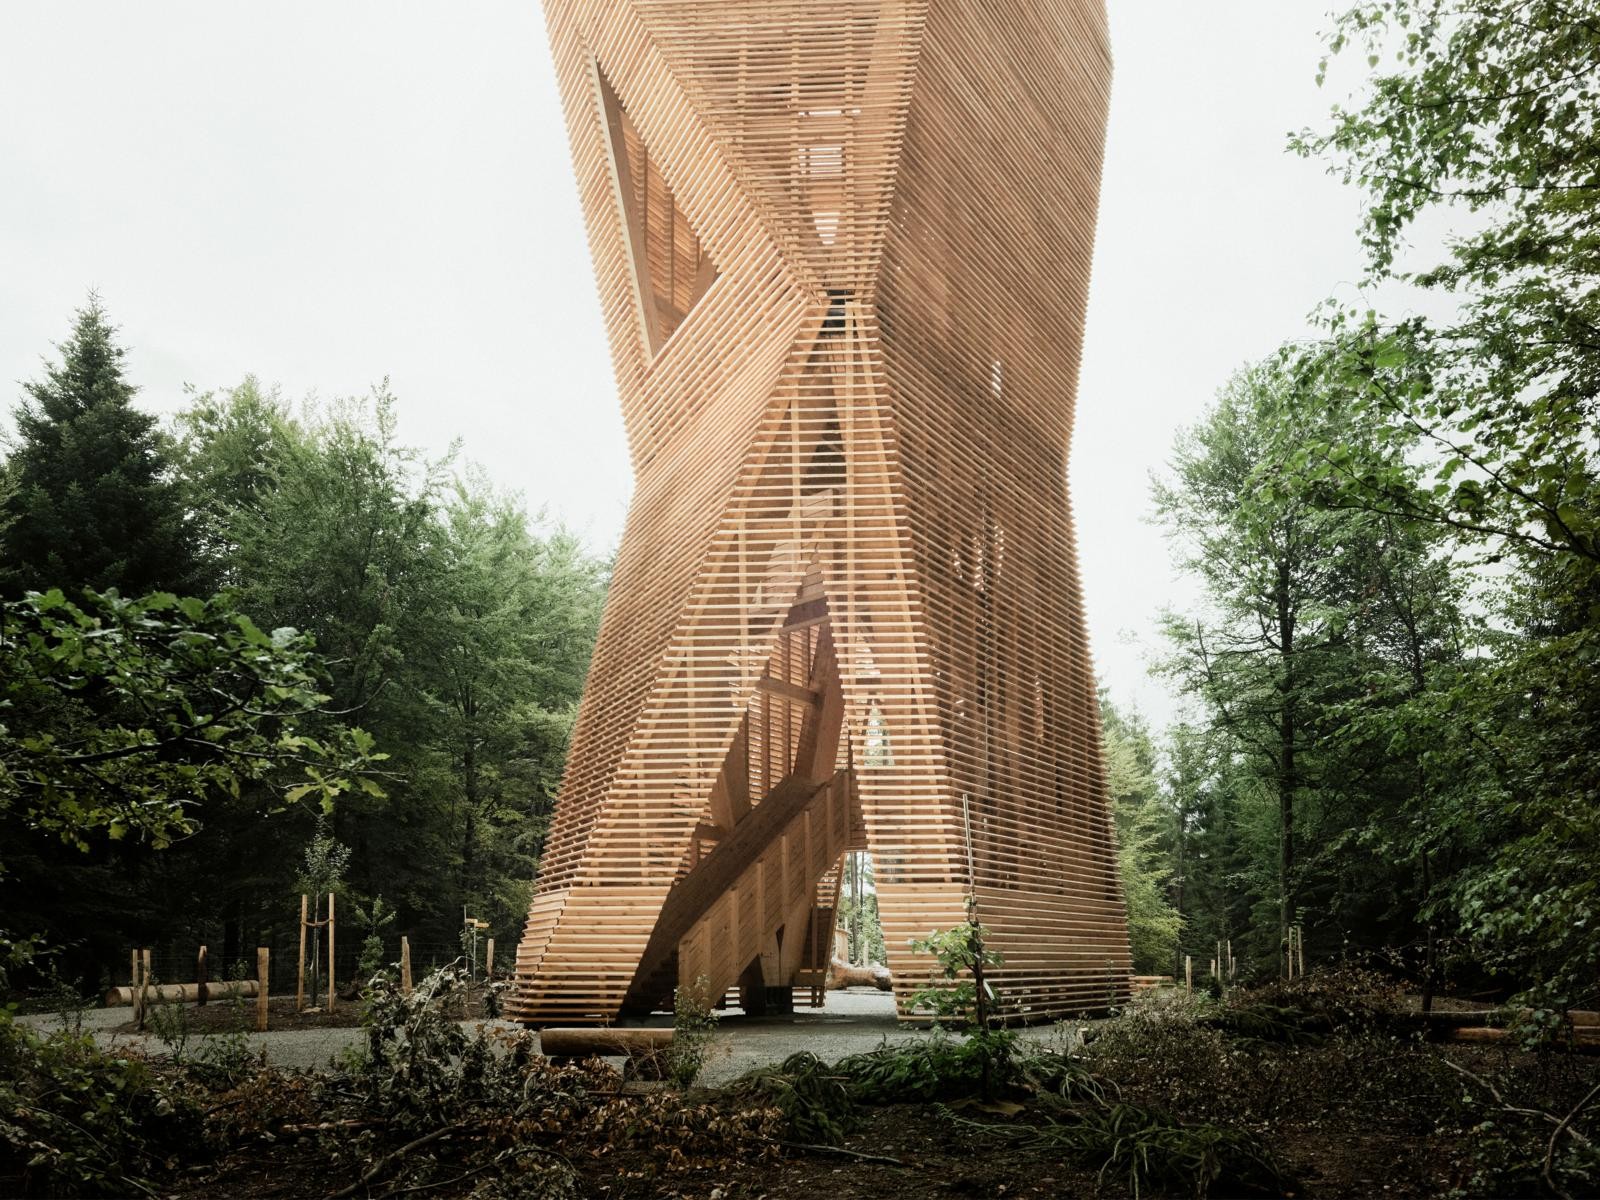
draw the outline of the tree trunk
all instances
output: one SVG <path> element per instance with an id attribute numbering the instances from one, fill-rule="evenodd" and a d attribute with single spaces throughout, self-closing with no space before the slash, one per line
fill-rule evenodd
<path id="1" fill-rule="evenodd" d="M 463 914 L 467 913 L 471 900 L 474 868 L 475 819 L 480 803 L 480 784 L 477 748 L 476 711 L 475 699 L 470 690 L 463 698 L 462 710 L 465 723 L 465 735 L 462 748 L 464 815 L 461 851 L 460 898 Z"/>
<path id="2" fill-rule="evenodd" d="M 1279 974 L 1286 974 L 1289 928 L 1294 918 L 1293 875 L 1295 867 L 1294 846 L 1294 800 L 1297 784 L 1294 652 L 1294 616 L 1290 601 L 1290 572 L 1287 560 L 1279 559 L 1275 593 L 1282 672 L 1282 686 L 1280 695 L 1279 756 L 1277 784 L 1280 822 L 1279 889 Z"/>

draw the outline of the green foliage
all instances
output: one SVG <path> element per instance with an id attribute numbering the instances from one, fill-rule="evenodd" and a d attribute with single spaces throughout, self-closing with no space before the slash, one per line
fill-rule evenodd
<path id="1" fill-rule="evenodd" d="M 661 1053 L 661 1074 L 680 1089 L 688 1089 L 694 1085 L 710 1055 L 718 1020 L 707 991 L 709 983 L 702 975 L 692 987 L 674 989 L 674 1032 L 672 1040 Z"/>
<path id="2" fill-rule="evenodd" d="M 731 1086 L 733 1093 L 748 1102 L 774 1108 L 782 1114 L 789 1136 L 806 1143 L 836 1145 L 859 1124 L 854 1073 L 845 1060 L 833 1068 L 808 1050 L 791 1055 L 778 1065 L 758 1068 L 744 1075 Z"/>
<path id="3" fill-rule="evenodd" d="M 275 920 L 295 886 L 299 854 L 320 811 L 329 837 L 360 852 L 349 866 L 351 894 L 385 893 L 414 942 L 453 938 L 463 904 L 507 944 L 523 922 L 605 591 L 607 564 L 449 455 L 431 460 L 400 441 L 394 398 L 381 386 L 368 398 L 295 408 L 251 377 L 232 389 L 191 395 L 166 438 L 136 407 L 115 332 L 93 300 L 60 355 L 15 414 L 19 435 L 0 474 L 0 596 L 37 585 L 45 596 L 5 609 L 0 634 L 0 802 L 8 826 L 0 901 L 18 928 L 44 928 L 85 978 L 101 971 L 113 947 L 165 938 L 240 947 L 253 913 Z M 194 586 L 228 588 L 212 600 L 174 598 Z M 390 757 L 380 786 L 372 769 L 380 744 Z M 287 819 L 263 825 L 261 815 L 289 805 Z"/>
<path id="4" fill-rule="evenodd" d="M 384 900 L 382 896 L 378 894 L 367 907 L 357 903 L 352 905 L 357 924 L 366 930 L 357 969 L 358 976 L 364 987 L 385 966 L 383 930 L 393 923 L 397 914 Z"/>
<path id="5" fill-rule="evenodd" d="M 352 852 L 351 848 L 340 842 L 330 831 L 327 820 L 327 813 L 317 813 L 313 832 L 303 851 L 301 870 L 295 882 L 296 889 L 317 897 L 338 890 L 347 872 Z M 367 924 L 369 919 L 358 911 L 358 921 Z"/>
<path id="6" fill-rule="evenodd" d="M 132 406 L 136 390 L 123 376 L 124 351 L 97 297 L 77 313 L 72 337 L 59 347 L 60 361 L 47 366 L 44 379 L 24 385 L 26 395 L 14 413 L 17 433 L 0 488 L 0 594 L 13 598 L 27 590 L 118 589 L 130 595 L 158 590 L 191 591 L 205 584 L 203 567 L 193 552 L 182 494 L 171 478 L 166 449 L 153 417 Z"/>
<path id="7" fill-rule="evenodd" d="M 1204 587 L 1196 610 L 1164 618 L 1171 652 L 1163 671 L 1198 702 L 1198 724 L 1174 731 L 1171 760 L 1173 799 L 1179 811 L 1176 858 L 1182 865 L 1181 905 L 1193 932 L 1184 949 L 1206 964 L 1218 939 L 1233 939 L 1245 973 L 1282 972 L 1288 927 L 1306 925 L 1311 958 L 1347 949 L 1352 929 L 1367 948 L 1421 941 L 1416 912 L 1434 916 L 1438 774 L 1423 740 L 1396 735 L 1397 715 L 1438 701 L 1447 680 L 1462 670 L 1470 626 L 1440 533 L 1379 513 L 1330 506 L 1290 481 L 1307 441 L 1342 438 L 1351 467 L 1403 474 L 1411 469 L 1399 448 L 1372 438 L 1360 415 L 1337 402 L 1337 385 L 1280 357 L 1239 374 L 1219 395 L 1215 409 L 1179 440 L 1172 481 L 1157 487 L 1156 500 L 1184 566 Z"/>
<path id="8" fill-rule="evenodd" d="M 1246 1131 L 1207 1124 L 1183 1125 L 1156 1109 L 1116 1101 L 1108 1105 L 1084 1108 L 1037 1126 L 998 1126 L 948 1117 L 966 1128 L 1003 1144 L 1049 1150 L 1097 1170 L 1100 1181 L 1118 1177 L 1135 1198 L 1152 1188 L 1178 1190 L 1198 1198 L 1211 1194 L 1213 1188 L 1228 1196 L 1281 1196 L 1293 1180 L 1259 1138 Z"/>
<path id="9" fill-rule="evenodd" d="M 156 1194 L 147 1177 L 169 1157 L 191 1154 L 199 1141 L 200 1110 L 179 1088 L 169 1085 L 142 1060 L 98 1051 L 91 1036 L 66 1032 L 41 1037 L 0 1010 L 0 1192 L 25 1195 L 101 1195 Z"/>
<path id="10" fill-rule="evenodd" d="M 912 994 L 911 1003 L 912 1009 L 930 1011 L 937 1021 L 963 1025 L 976 1022 L 978 993 L 973 971 L 976 966 L 998 965 L 1003 962 L 1002 955 L 983 946 L 980 927 L 970 920 L 943 931 L 931 931 L 926 938 L 911 940 L 910 947 L 914 953 L 933 956 L 935 961 L 930 973 L 929 985 Z M 998 1003 L 998 996 L 986 981 L 984 985 L 988 1001 Z"/>
<path id="11" fill-rule="evenodd" d="M 362 729 L 331 725 L 316 739 L 300 728 L 324 704 L 319 666 L 306 637 L 287 627 L 267 636 L 225 596 L 203 601 L 159 592 L 137 600 L 90 592 L 76 605 L 53 589 L 0 607 L 0 813 L 85 850 L 94 833 L 116 841 L 135 834 L 159 848 L 195 830 L 198 808 L 217 797 L 237 796 L 246 782 L 273 783 L 283 790 L 273 808 L 308 799 L 328 809 L 340 795 L 357 790 L 382 795 L 369 773 L 382 756 Z"/>
<path id="12" fill-rule="evenodd" d="M 1177 815 L 1157 779 L 1156 748 L 1143 719 L 1136 713 L 1125 717 L 1102 688 L 1100 698 L 1103 751 L 1118 840 L 1118 864 L 1126 906 L 1134 972 L 1144 974 L 1171 973 L 1184 919 L 1169 897 L 1174 875 L 1173 854 Z"/>
<path id="13" fill-rule="evenodd" d="M 972 1106 L 982 1087 L 982 1062 L 987 1052 L 976 1035 L 966 1040 L 939 1033 L 930 1038 L 890 1045 L 828 1065 L 810 1053 L 794 1054 L 780 1065 L 751 1072 L 732 1085 L 734 1095 L 746 1101 L 771 1104 L 783 1114 L 789 1136 L 803 1141 L 836 1144 L 861 1124 L 861 1105 L 950 1102 L 943 1117 L 981 1138 L 1066 1156 L 1106 1176 L 1121 1177 L 1132 1194 L 1168 1186 L 1200 1197 L 1215 1188 L 1227 1195 L 1280 1194 L 1291 1178 L 1253 1133 L 1207 1123 L 1179 1122 L 1161 1111 L 1117 1099 L 1115 1081 L 1095 1075 L 1082 1059 L 1031 1047 L 1008 1058 L 998 1084 L 1003 1094 L 1017 1098 L 978 1107 L 1015 1118 L 1030 1104 L 1043 1109 L 1043 1119 L 996 1123 L 957 1118 L 952 1109 Z"/>
<path id="14" fill-rule="evenodd" d="M 876 869 L 871 855 L 864 852 L 855 852 L 847 859 L 844 885 L 840 889 L 837 928 L 847 933 L 850 942 L 847 949 L 853 963 L 886 964 L 888 960 L 879 911 L 876 887 Z"/>
<path id="15" fill-rule="evenodd" d="M 1000 1068 L 1002 1088 L 1008 1082 L 1016 1036 L 1008 1031 L 972 1031 L 964 1037 L 938 1032 L 930 1038 L 893 1045 L 840 1059 L 833 1070 L 847 1079 L 852 1098 L 866 1104 L 925 1102 L 975 1095 L 981 1090 L 985 1060 Z"/>
<path id="16" fill-rule="evenodd" d="M 489 1056 L 481 1041 L 477 1046 L 454 1017 L 468 982 L 459 964 L 428 973 L 408 995 L 393 981 L 380 977 L 369 990 L 362 1008 L 363 1027 L 367 1033 L 367 1054 L 356 1077 L 365 1105 L 406 1131 L 419 1131 L 447 1123 L 446 1117 L 470 1095 L 470 1089 L 479 1084 Z"/>
<path id="17" fill-rule="evenodd" d="M 506 942 L 520 929 L 598 620 L 606 570 L 564 529 L 549 529 L 471 470 L 457 470 L 451 458 L 428 460 L 399 441 L 395 399 L 381 388 L 369 399 L 292 412 L 278 397 L 249 380 L 229 392 L 198 397 L 180 419 L 180 471 L 203 510 L 208 540 L 226 560 L 228 576 L 253 611 L 312 632 L 331 663 L 330 706 L 353 709 L 393 757 L 384 801 L 362 796 L 340 806 L 331 833 L 362 852 L 351 865 L 350 887 L 361 895 L 383 890 L 412 938 L 454 939 L 463 905 L 492 923 L 490 933 Z"/>
<path id="18" fill-rule="evenodd" d="M 483 1196 L 544 1195 L 533 1189 L 551 1184 L 537 1164 L 564 1166 L 554 1181 L 571 1191 L 573 1159 L 608 1161 L 625 1153 L 645 1158 L 652 1173 L 767 1156 L 777 1116 L 772 1108 L 738 1111 L 685 1101 L 679 1092 L 622 1096 L 617 1075 L 596 1060 L 577 1067 L 557 1067 L 536 1054 L 532 1035 L 467 1030 L 453 1018 L 469 983 L 459 963 L 429 975 L 407 996 L 386 975 L 375 978 L 363 1011 L 369 1050 L 345 1078 L 332 1078 L 320 1099 L 325 1106 L 357 1114 L 366 1131 L 323 1147 L 351 1174 L 420 1136 L 463 1131 L 451 1161 L 443 1161 L 447 1141 L 439 1141 L 438 1158 L 392 1163 L 406 1185 L 421 1187 L 454 1179 L 465 1171 L 498 1181 Z"/>
<path id="19" fill-rule="evenodd" d="M 174 1062 L 183 1062 L 191 1030 L 188 1007 L 183 1002 L 163 1003 L 158 1002 L 151 1004 L 148 1023 L 151 1031 L 166 1048 L 169 1055 Z M 152 979 L 152 987 L 159 986 L 159 981 Z"/>
<path id="20" fill-rule="evenodd" d="M 1522 987 L 1536 1006 L 1589 1003 L 1600 967 L 1600 933 L 1590 918 L 1600 863 L 1600 757 L 1600 489 L 1600 339 L 1600 237 L 1593 165 L 1600 159 L 1600 26 L 1590 5 L 1540 0 L 1517 6 L 1514 20 L 1495 6 L 1456 7 L 1437 0 L 1375 0 L 1339 15 L 1329 36 L 1330 54 L 1365 49 L 1373 72 L 1357 100 L 1335 109 L 1330 127 L 1292 142 L 1364 193 L 1361 233 L 1374 280 L 1399 280 L 1447 299 L 1446 317 L 1431 320 L 1329 311 L 1327 341 L 1304 354 L 1299 368 L 1355 419 L 1363 440 L 1392 452 L 1379 468 L 1361 465 L 1352 438 L 1318 435 L 1306 438 L 1284 481 L 1325 508 L 1385 515 L 1412 527 L 1446 530 L 1460 547 L 1456 561 L 1494 564 L 1477 581 L 1478 602 L 1493 618 L 1473 656 L 1403 705 L 1397 735 L 1428 776 L 1426 827 L 1408 841 L 1447 866 L 1429 910 L 1458 924 L 1475 959 Z M 1447 229 L 1437 259 L 1413 268 L 1405 252 L 1410 234 L 1426 225 Z M 1421 470 L 1401 467 L 1395 449 Z"/>

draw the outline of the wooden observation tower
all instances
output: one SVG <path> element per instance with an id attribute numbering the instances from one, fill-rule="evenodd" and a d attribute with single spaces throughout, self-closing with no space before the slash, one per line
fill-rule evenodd
<path id="1" fill-rule="evenodd" d="M 1068 453 L 1094 231 L 1110 70 L 1103 0 L 546 0 L 548 22 L 637 483 L 518 962 L 512 1015 L 531 1024 L 601 1021 L 667 1004 L 680 981 L 719 996 L 737 984 L 755 1007 L 817 984 L 828 961 L 842 855 L 856 847 L 873 853 L 883 930 L 901 1004 L 927 977 L 907 941 L 964 920 L 970 895 L 1004 964 L 992 976 L 1010 1017 L 1035 1020 L 1126 996 L 1129 958 L 1069 509 Z"/>

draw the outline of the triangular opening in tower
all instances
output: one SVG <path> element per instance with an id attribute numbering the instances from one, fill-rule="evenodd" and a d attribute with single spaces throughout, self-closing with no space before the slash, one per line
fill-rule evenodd
<path id="1" fill-rule="evenodd" d="M 598 61 L 595 67 L 618 198 L 628 237 L 628 247 L 646 340 L 652 354 L 657 353 L 716 279 L 719 271 L 674 196 L 656 161 Z"/>

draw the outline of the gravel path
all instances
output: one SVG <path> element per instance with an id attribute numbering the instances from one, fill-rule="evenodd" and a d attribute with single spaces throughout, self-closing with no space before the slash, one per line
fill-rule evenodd
<path id="1" fill-rule="evenodd" d="M 791 1016 L 748 1018 L 736 1009 L 721 1017 L 701 1082 L 711 1084 L 725 1082 L 754 1067 L 779 1062 L 797 1051 L 807 1050 L 828 1061 L 875 1048 L 883 1042 L 912 1041 L 930 1036 L 925 1029 L 901 1028 L 896 1021 L 892 996 L 869 989 L 852 989 L 828 994 L 824 1010 L 801 1009 Z M 253 1052 L 265 1049 L 268 1063 L 286 1069 L 322 1070 L 346 1048 L 358 1043 L 364 1035 L 360 1028 L 332 1028 L 248 1033 Z M 83 1014 L 83 1027 L 92 1032 L 103 1046 L 132 1046 L 156 1055 L 167 1049 L 155 1036 L 119 1033 L 115 1029 L 129 1020 L 127 1008 L 89 1010 Z M 1062 1026 L 1041 1026 L 1020 1031 L 1029 1041 L 1063 1044 L 1071 1035 Z M 34 1014 L 18 1018 L 42 1031 L 59 1027 L 60 1020 L 55 1014 Z M 501 1021 L 471 1022 L 515 1030 L 513 1023 Z M 671 1019 L 661 1014 L 651 1022 L 667 1026 Z M 196 1035 L 189 1042 L 190 1054 L 203 1038 Z"/>

